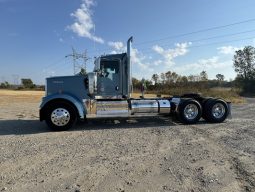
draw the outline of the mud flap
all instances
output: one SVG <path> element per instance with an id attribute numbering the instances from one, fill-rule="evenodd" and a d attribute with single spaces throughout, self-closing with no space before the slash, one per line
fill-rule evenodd
<path id="1" fill-rule="evenodd" d="M 227 119 L 232 119 L 232 115 L 231 110 L 232 110 L 232 106 L 231 102 L 227 102 L 228 108 L 228 112 Z"/>

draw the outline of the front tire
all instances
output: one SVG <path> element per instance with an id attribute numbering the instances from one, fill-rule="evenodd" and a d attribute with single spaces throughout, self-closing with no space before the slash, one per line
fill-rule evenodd
<path id="1" fill-rule="evenodd" d="M 46 123 L 52 130 L 57 131 L 64 131 L 69 129 L 75 124 L 77 117 L 75 109 L 69 104 L 65 102 L 59 102 L 52 104 L 47 108 L 46 115 Z"/>
<path id="2" fill-rule="evenodd" d="M 200 103 L 193 99 L 187 99 L 189 100 L 185 100 L 179 104 L 178 111 L 178 115 L 179 119 L 182 123 L 189 124 L 194 124 L 198 122 L 201 117 L 202 113 L 202 109 Z"/>

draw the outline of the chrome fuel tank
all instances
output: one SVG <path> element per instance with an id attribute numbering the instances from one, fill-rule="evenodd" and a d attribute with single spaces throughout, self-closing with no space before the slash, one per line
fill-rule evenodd
<path id="1" fill-rule="evenodd" d="M 159 113 L 162 114 L 170 114 L 171 109 L 171 105 L 169 100 L 158 100 L 159 106 Z"/>
<path id="2" fill-rule="evenodd" d="M 137 113 L 158 113 L 159 109 L 159 105 L 157 100 L 131 100 L 131 112 L 132 114 Z"/>
<path id="3" fill-rule="evenodd" d="M 96 112 L 97 117 L 110 116 L 128 116 L 129 112 L 128 107 L 128 103 L 125 99 L 125 101 L 97 101 Z"/>
<path id="4" fill-rule="evenodd" d="M 154 99 L 152 100 L 131 100 L 131 114 L 140 113 L 156 113 L 165 114 L 169 114 L 171 109 L 171 105 L 169 100 L 163 100 L 165 99 L 159 100 Z"/>

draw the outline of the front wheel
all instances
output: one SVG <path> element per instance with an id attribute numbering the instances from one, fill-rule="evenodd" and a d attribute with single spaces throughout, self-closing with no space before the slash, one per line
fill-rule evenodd
<path id="1" fill-rule="evenodd" d="M 76 121 L 77 117 L 75 109 L 69 104 L 65 102 L 58 102 L 49 106 L 47 110 L 46 118 L 46 122 L 47 124 L 52 130 L 57 131 L 62 131 L 70 129 L 74 124 Z"/>
<path id="2" fill-rule="evenodd" d="M 185 100 L 179 104 L 178 111 L 178 116 L 181 122 L 185 123 L 186 124 L 194 124 L 198 122 L 201 117 L 202 113 L 202 109 L 200 104 L 195 100 L 191 99 L 187 99 L 189 100 Z"/>

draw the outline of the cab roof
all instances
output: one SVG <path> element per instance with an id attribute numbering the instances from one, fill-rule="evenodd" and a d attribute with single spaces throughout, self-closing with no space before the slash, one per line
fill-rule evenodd
<path id="1" fill-rule="evenodd" d="M 123 59 L 126 55 L 127 57 L 127 53 L 123 53 L 119 54 L 114 54 L 106 55 L 99 57 L 102 59 L 108 59 L 106 60 L 110 59 L 108 60 L 115 59 Z"/>

